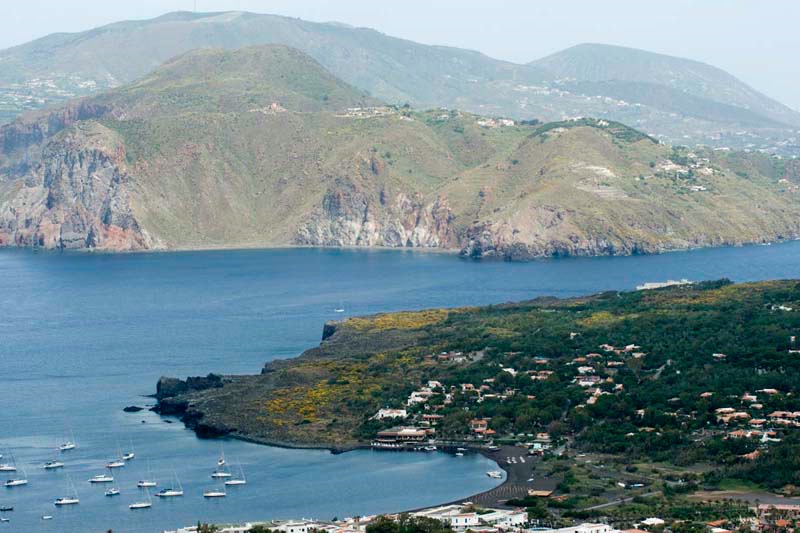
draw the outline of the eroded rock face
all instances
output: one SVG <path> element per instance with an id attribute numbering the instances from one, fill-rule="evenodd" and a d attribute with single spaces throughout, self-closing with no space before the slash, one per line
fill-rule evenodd
<path id="1" fill-rule="evenodd" d="M 391 196 L 384 189 L 374 194 L 363 190 L 348 180 L 338 179 L 325 195 L 320 207 L 298 231 L 294 239 L 294 244 L 321 246 L 376 246 L 399 247 L 452 248 L 456 242 L 454 226 L 455 217 L 448 206 L 445 198 L 440 197 L 426 204 L 420 196 L 410 196 L 401 192 Z"/>
<path id="2" fill-rule="evenodd" d="M 0 245 L 32 246 L 62 249 L 90 249 L 124 251 L 154 248 L 160 245 L 139 226 L 130 204 L 130 188 L 131 178 L 125 166 L 125 153 L 122 145 L 111 132 L 94 122 L 91 126 L 60 134 L 42 148 L 40 161 L 22 168 L 5 169 L 3 188 L 8 192 L 0 197 Z"/>

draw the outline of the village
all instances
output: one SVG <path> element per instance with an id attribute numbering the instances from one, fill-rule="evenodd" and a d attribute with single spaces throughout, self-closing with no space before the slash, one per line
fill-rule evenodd
<path id="1" fill-rule="evenodd" d="M 370 527 L 384 520 L 397 521 L 408 517 L 435 520 L 451 531 L 460 533 L 661 533 L 681 524 L 670 523 L 658 517 L 649 517 L 636 522 L 632 528 L 620 529 L 603 522 L 583 522 L 575 525 L 562 527 L 548 527 L 530 519 L 524 509 L 478 508 L 470 502 L 440 506 L 409 513 L 355 517 L 329 521 L 306 519 L 251 522 L 217 526 L 214 530 L 202 525 L 186 527 L 162 532 L 165 533 L 203 533 L 210 530 L 216 533 L 263 533 L 269 531 L 276 533 L 369 533 L 376 530 Z M 738 520 L 718 519 L 705 522 L 701 531 L 709 533 L 732 533 L 736 531 L 771 532 L 794 532 L 800 518 L 800 505 L 772 504 L 759 504 L 752 507 L 752 516 Z"/>

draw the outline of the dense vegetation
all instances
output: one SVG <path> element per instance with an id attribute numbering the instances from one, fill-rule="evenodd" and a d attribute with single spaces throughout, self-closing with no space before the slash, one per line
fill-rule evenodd
<path id="1" fill-rule="evenodd" d="M 712 485 L 730 476 L 775 489 L 798 483 L 800 441 L 791 422 L 777 420 L 773 412 L 800 412 L 800 371 L 795 336 L 800 327 L 800 283 L 791 280 L 736 285 L 724 280 L 648 291 L 614 292 L 567 300 L 542 298 L 529 302 L 474 308 L 400 313 L 350 319 L 336 326 L 324 344 L 296 359 L 269 365 L 264 376 L 234 382 L 219 390 L 200 392 L 194 408 L 228 430 L 266 439 L 340 444 L 371 439 L 377 431 L 400 422 L 370 418 L 379 407 L 405 407 L 407 396 L 430 381 L 438 381 L 426 401 L 409 407 L 409 423 L 418 423 L 424 413 L 437 413 L 443 417 L 436 427 L 436 437 L 469 441 L 479 438 L 469 426 L 472 419 L 485 417 L 497 440 L 516 442 L 541 431 L 582 451 L 619 456 L 629 464 L 638 461 L 711 466 L 702 482 Z M 440 352 L 464 353 L 465 361 L 441 361 Z M 234 416 L 234 409 L 243 409 L 254 417 Z M 244 394 L 242 404 L 233 399 L 236 389 Z M 214 402 L 222 394 L 227 402 Z"/>

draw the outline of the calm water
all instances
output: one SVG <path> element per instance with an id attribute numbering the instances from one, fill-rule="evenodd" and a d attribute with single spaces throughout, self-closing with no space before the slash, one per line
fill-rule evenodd
<path id="1" fill-rule="evenodd" d="M 224 442 L 226 457 L 242 466 L 249 483 L 220 501 L 205 501 L 199 494 L 212 483 L 208 476 L 220 451 L 220 441 L 199 440 L 177 423 L 169 424 L 148 412 L 125 414 L 124 405 L 146 403 L 160 375 L 197 375 L 212 372 L 257 373 L 266 359 L 292 356 L 318 343 L 324 320 L 342 317 L 332 311 L 342 305 L 347 315 L 436 306 L 472 305 L 528 298 L 545 294 L 569 296 L 609 289 L 629 289 L 642 282 L 684 277 L 695 280 L 728 277 L 737 281 L 800 276 L 800 242 L 773 246 L 718 249 L 644 257 L 552 260 L 532 263 L 470 262 L 448 255 L 395 251 L 283 250 L 199 252 L 166 254 L 92 255 L 0 250 L 0 451 L 26 470 L 30 486 L 0 491 L 0 504 L 17 507 L 0 531 L 157 531 L 202 520 L 224 521 L 289 517 L 329 518 L 400 510 L 461 498 L 494 485 L 483 473 L 494 465 L 477 455 L 457 458 L 446 455 L 356 452 L 335 456 L 323 451 L 282 450 L 232 441 Z M 164 486 L 176 471 L 187 496 L 171 501 L 154 501 L 152 510 L 128 511 L 127 504 L 145 497 L 134 486 L 149 470 Z M 121 448 L 125 451 L 133 444 L 138 458 L 116 473 L 123 495 L 112 500 L 103 496 L 104 489 L 86 483 Z M 57 455 L 52 450 L 73 431 L 80 448 L 62 455 L 68 466 L 61 472 L 44 472 L 39 465 Z M 69 492 L 68 475 L 76 487 L 82 503 L 73 509 L 55 509 L 51 500 Z M 54 521 L 40 522 L 42 514 L 54 515 Z"/>

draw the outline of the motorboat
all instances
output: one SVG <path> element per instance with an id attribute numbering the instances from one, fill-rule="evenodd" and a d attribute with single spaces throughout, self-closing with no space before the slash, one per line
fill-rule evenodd
<path id="1" fill-rule="evenodd" d="M 101 483 L 111 483 L 114 481 L 114 477 L 110 475 L 106 474 L 99 474 L 101 475 L 96 475 L 92 477 L 87 481 L 94 484 Z"/>
<path id="2" fill-rule="evenodd" d="M 139 480 L 137 483 L 137 487 L 140 488 L 152 488 L 157 486 L 157 482 L 152 480 Z"/>
<path id="3" fill-rule="evenodd" d="M 111 497 L 120 495 L 120 493 L 119 489 L 113 487 L 105 491 L 105 493 L 104 493 L 106 497 Z"/>
<path id="4" fill-rule="evenodd" d="M 77 447 L 75 443 L 71 441 L 67 441 L 67 442 L 61 444 L 58 448 L 59 451 L 62 452 L 73 450 Z"/>
<path id="5" fill-rule="evenodd" d="M 115 468 L 120 468 L 125 466 L 125 462 L 122 460 L 114 460 L 106 464 L 106 468 L 112 469 Z"/>
<path id="6" fill-rule="evenodd" d="M 53 461 L 49 461 L 44 464 L 43 467 L 46 470 L 52 470 L 62 468 L 64 467 L 64 463 L 60 461 L 54 460 Z"/>
<path id="7" fill-rule="evenodd" d="M 501 471 L 493 470 L 495 471 L 490 471 L 486 472 L 486 475 L 492 478 L 499 479 L 503 478 L 502 477 L 502 471 Z"/>

